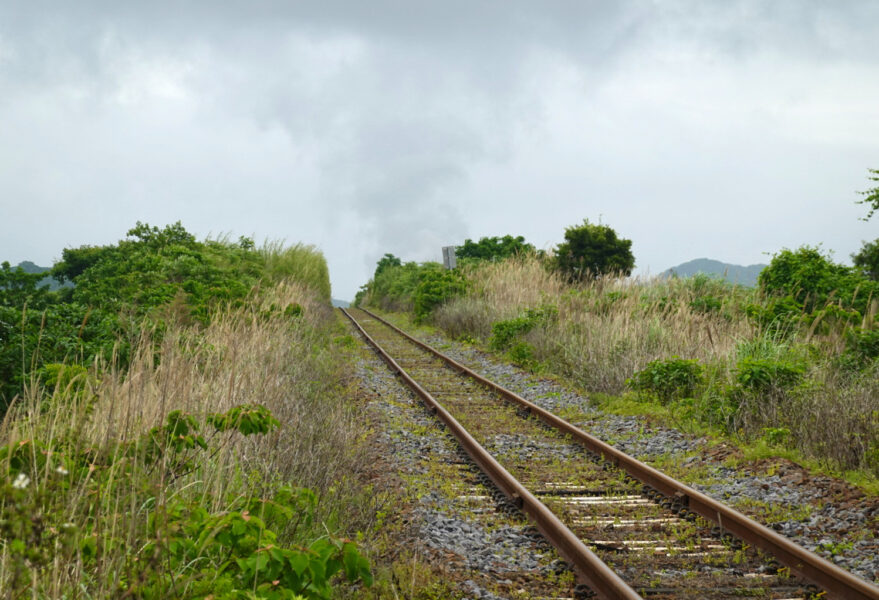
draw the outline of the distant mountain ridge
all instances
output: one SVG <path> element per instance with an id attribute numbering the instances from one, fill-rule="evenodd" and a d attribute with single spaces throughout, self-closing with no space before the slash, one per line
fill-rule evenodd
<path id="1" fill-rule="evenodd" d="M 21 268 L 25 273 L 34 274 L 46 273 L 52 269 L 49 267 L 42 267 L 30 261 L 22 261 L 12 269 Z M 48 275 L 39 282 L 38 286 L 43 286 L 48 285 L 50 290 L 54 291 L 63 287 L 72 287 L 72 285 L 69 281 L 63 284 Z"/>
<path id="2" fill-rule="evenodd" d="M 755 264 L 747 266 L 736 265 L 706 258 L 699 258 L 668 269 L 659 275 L 662 277 L 669 277 L 673 276 L 688 277 L 700 273 L 725 279 L 731 283 L 751 287 L 756 286 L 759 273 L 768 265 L 764 264 Z"/>

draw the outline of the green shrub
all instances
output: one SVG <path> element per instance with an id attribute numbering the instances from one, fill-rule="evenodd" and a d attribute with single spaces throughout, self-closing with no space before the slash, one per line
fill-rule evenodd
<path id="1" fill-rule="evenodd" d="M 764 359 L 747 357 L 739 361 L 736 368 L 735 379 L 737 384 L 743 389 L 760 394 L 788 391 L 802 382 L 805 372 L 805 367 L 801 364 L 783 360 Z"/>
<path id="2" fill-rule="evenodd" d="M 665 360 L 656 360 L 649 362 L 644 369 L 635 373 L 631 379 L 627 380 L 627 384 L 631 389 L 653 395 L 663 402 L 668 402 L 674 399 L 692 396 L 696 390 L 703 382 L 703 369 L 696 359 L 682 359 L 676 356 Z"/>
<path id="3" fill-rule="evenodd" d="M 442 273 L 442 268 L 441 264 L 431 262 L 420 264 L 413 262 L 397 265 L 396 258 L 391 255 L 386 255 L 379 263 L 374 276 L 357 295 L 356 301 L 357 305 L 364 303 L 385 309 L 398 310 L 409 310 L 413 308 L 413 299 L 417 288 L 426 274 L 431 272 Z"/>
<path id="4" fill-rule="evenodd" d="M 771 298 L 762 303 L 749 303 L 745 308 L 746 313 L 758 327 L 767 332 L 778 332 L 784 334 L 789 334 L 795 332 L 800 322 L 803 311 L 803 305 L 795 300 L 791 295 L 781 297 Z"/>
<path id="5" fill-rule="evenodd" d="M 526 342 L 520 341 L 511 346 L 507 354 L 512 361 L 520 366 L 521 366 L 530 370 L 536 370 L 537 366 L 537 362 L 535 358 L 535 350 L 534 346 Z"/>
<path id="6" fill-rule="evenodd" d="M 492 334 L 489 340 L 489 344 L 492 349 L 500 351 L 507 349 L 519 337 L 527 333 L 536 326 L 540 324 L 545 324 L 557 318 L 558 310 L 553 306 L 546 306 L 527 309 L 524 315 L 512 319 L 495 322 L 492 326 Z"/>
<path id="7" fill-rule="evenodd" d="M 759 282 L 764 292 L 772 296 L 781 297 L 789 296 L 808 313 L 824 308 L 828 303 L 838 304 L 843 308 L 853 308 L 863 315 L 873 297 L 879 297 L 879 282 L 871 281 L 859 269 L 835 263 L 829 257 L 822 254 L 818 248 L 804 246 L 795 251 L 786 249 L 774 256 L 770 263 L 759 275 Z"/>
<path id="8" fill-rule="evenodd" d="M 413 295 L 414 312 L 417 320 L 421 321 L 428 317 L 437 306 L 450 299 L 464 294 L 467 288 L 467 282 L 458 271 L 428 271 L 422 273 Z"/>

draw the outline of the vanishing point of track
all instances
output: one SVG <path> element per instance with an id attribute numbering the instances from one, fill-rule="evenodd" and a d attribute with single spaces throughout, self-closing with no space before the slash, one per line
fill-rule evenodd
<path id="1" fill-rule="evenodd" d="M 802 598 L 879 599 L 879 589 L 721 503 L 669 477 L 584 432 L 564 420 L 479 375 L 367 311 L 342 309 L 370 344 L 446 426 L 474 462 L 508 499 L 530 518 L 545 537 L 571 565 L 578 578 L 596 596 L 612 600 L 644 598 Z M 577 443 L 583 452 L 560 461 L 557 453 L 516 452 L 505 446 L 495 457 L 485 449 L 497 436 L 528 441 L 529 448 L 556 448 Z"/>

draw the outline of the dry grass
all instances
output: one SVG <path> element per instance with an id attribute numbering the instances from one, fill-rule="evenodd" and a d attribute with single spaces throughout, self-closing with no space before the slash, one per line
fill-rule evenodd
<path id="1" fill-rule="evenodd" d="M 488 341 L 493 323 L 521 315 L 527 309 L 550 305 L 559 311 L 555 322 L 533 329 L 524 339 L 534 347 L 536 360 L 549 361 L 586 388 L 607 393 L 620 393 L 624 388 L 625 380 L 652 360 L 674 356 L 711 361 L 733 356 L 739 341 L 754 335 L 754 329 L 745 320 L 725 317 L 724 307 L 712 313 L 703 313 L 693 308 L 690 303 L 707 295 L 723 294 L 729 298 L 741 296 L 741 291 L 721 290 L 717 282 L 702 282 L 706 289 L 697 289 L 683 281 L 605 277 L 569 287 L 556 273 L 548 272 L 535 256 L 477 266 L 467 274 L 474 283 L 470 293 L 443 306 L 436 312 L 434 322 L 454 337 L 469 335 Z"/>
<path id="2" fill-rule="evenodd" d="M 0 586 L 14 596 L 32 583 L 34 597 L 111 597 L 126 564 L 146 545 L 147 522 L 154 508 L 173 498 L 199 499 L 207 510 L 221 511 L 236 497 L 260 497 L 282 484 L 310 487 L 321 497 L 317 516 L 331 522 L 336 512 L 346 511 L 347 525 L 356 528 L 369 510 L 365 504 L 359 514 L 354 499 L 362 492 L 352 475 L 366 469 L 369 460 L 361 443 L 364 428 L 339 391 L 339 376 L 327 340 L 332 317 L 330 309 L 303 286 L 289 283 L 275 287 L 245 309 L 220 313 L 202 331 L 174 324 L 161 333 L 145 332 L 136 344 L 129 367 L 124 371 L 113 365 L 94 364 L 85 378 L 74 379 L 66 386 L 47 391 L 35 380 L 8 413 L 0 430 L 4 447 L 33 449 L 27 494 L 35 517 L 56 528 L 65 523 L 97 537 L 98 560 L 88 564 L 76 548 L 44 565 L 34 564 L 23 582 L 20 564 L 17 569 L 5 544 L 0 552 Z M 169 412 L 182 409 L 203 424 L 205 415 L 248 403 L 264 404 L 281 423 L 280 428 L 266 435 L 243 436 L 235 431 L 211 436 L 202 424 L 209 446 L 188 471 L 136 460 L 122 460 L 126 442 L 137 440 L 153 427 L 161 426 Z M 58 476 L 65 456 L 89 456 L 92 464 L 83 478 Z M 301 318 L 284 317 L 283 308 L 296 303 L 304 308 Z M 0 510 L 12 511 L 9 498 L 1 498 Z M 102 482 L 96 493 L 94 479 Z"/>

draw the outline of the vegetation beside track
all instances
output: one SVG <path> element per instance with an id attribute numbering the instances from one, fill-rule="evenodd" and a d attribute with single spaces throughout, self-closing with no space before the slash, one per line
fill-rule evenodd
<path id="1" fill-rule="evenodd" d="M 838 265 L 815 247 L 780 252 L 761 276 L 759 289 L 742 288 L 705 276 L 677 279 L 636 279 L 611 275 L 571 280 L 550 257 L 527 253 L 500 260 L 469 261 L 457 269 L 461 292 L 449 293 L 422 319 L 455 338 L 472 341 L 505 355 L 525 368 L 561 376 L 587 390 L 604 394 L 603 406 L 628 411 L 640 405 L 644 411 L 670 415 L 675 424 L 709 429 L 764 451 L 803 457 L 835 472 L 850 471 L 850 478 L 873 489 L 879 472 L 879 359 L 879 285 L 859 269 Z M 416 286 L 399 285 L 396 266 L 383 273 L 385 288 L 368 283 L 360 299 L 364 305 L 396 310 L 410 308 Z M 393 302 L 388 302 L 383 289 L 397 289 Z M 410 263 L 407 268 L 412 281 L 419 267 Z"/>
<path id="2" fill-rule="evenodd" d="M 373 578 L 358 545 L 343 537 L 374 530 L 377 497 L 359 477 L 372 461 L 363 443 L 366 427 L 345 399 L 344 378 L 334 353 L 338 325 L 329 305 L 329 282 L 324 257 L 312 247 L 271 244 L 257 249 L 250 239 L 197 241 L 179 223 L 161 229 L 139 224 L 117 245 L 68 249 L 52 273 L 73 282 L 74 287 L 53 292 L 37 288 L 36 279 L 4 266 L 0 287 L 3 393 L 8 406 L 0 431 L 0 587 L 8 596 L 186 598 L 328 598 L 342 581 L 367 583 Z"/>

